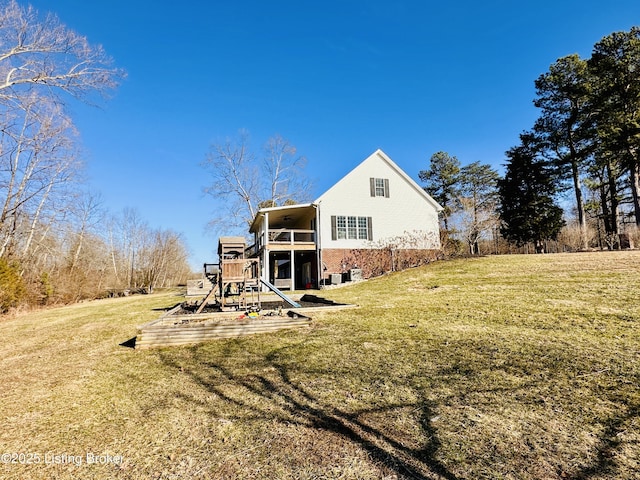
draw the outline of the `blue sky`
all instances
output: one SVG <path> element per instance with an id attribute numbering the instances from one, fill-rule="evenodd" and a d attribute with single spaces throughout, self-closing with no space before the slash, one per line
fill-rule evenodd
<path id="1" fill-rule="evenodd" d="M 587 59 L 594 44 L 605 35 L 640 24 L 640 2 L 634 0 L 474 1 L 278 1 L 199 1 L 117 0 L 88 2 L 84 0 L 40 0 L 30 2 L 40 13 L 54 12 L 67 26 L 105 49 L 129 75 L 112 98 L 99 109 L 73 104 L 70 109 L 82 136 L 89 186 L 100 192 L 110 212 L 134 207 L 151 226 L 182 232 L 192 252 L 191 262 L 197 269 L 204 261 L 214 261 L 217 237 L 205 227 L 217 205 L 202 193 L 209 179 L 201 165 L 212 143 L 219 143 L 245 129 L 250 133 L 253 149 L 259 153 L 268 137 L 278 134 L 289 140 L 308 161 L 307 174 L 315 183 L 315 198 L 379 147 L 415 179 L 432 154 L 441 150 L 458 157 L 462 164 L 480 161 L 501 169 L 505 151 L 517 143 L 519 133 L 531 127 L 538 113 L 532 105 L 535 79 L 560 57 L 576 52 Z"/>

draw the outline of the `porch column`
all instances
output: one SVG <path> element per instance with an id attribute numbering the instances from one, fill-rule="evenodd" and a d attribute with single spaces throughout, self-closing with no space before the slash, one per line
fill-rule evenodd
<path id="1" fill-rule="evenodd" d="M 262 267 L 261 278 L 267 281 L 270 281 L 269 277 L 270 271 L 269 238 L 269 212 L 265 212 L 263 219 L 263 247 L 261 257 L 262 255 Z M 265 286 L 261 286 L 264 292 L 269 290 Z"/>
<path id="2" fill-rule="evenodd" d="M 320 237 L 320 214 L 319 205 L 313 205 L 315 212 L 315 225 L 314 240 L 315 244 L 316 264 L 316 288 L 319 290 L 321 286 L 321 280 L 323 275 L 322 264 L 322 259 Z"/>
<path id="3" fill-rule="evenodd" d="M 295 251 L 291 249 L 290 253 L 291 263 L 291 290 L 295 290 L 295 260 L 294 262 L 295 255 Z"/>

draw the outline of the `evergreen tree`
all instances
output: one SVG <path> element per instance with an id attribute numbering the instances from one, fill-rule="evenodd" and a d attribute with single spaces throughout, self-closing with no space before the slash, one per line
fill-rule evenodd
<path id="1" fill-rule="evenodd" d="M 583 196 L 581 175 L 587 163 L 592 157 L 596 142 L 594 136 L 592 111 L 590 107 L 590 99 L 591 85 L 586 61 L 574 54 L 559 59 L 551 65 L 549 71 L 538 78 L 535 83 L 537 97 L 534 101 L 534 105 L 542 110 L 534 128 L 543 146 L 545 155 L 552 160 L 558 180 L 562 182 L 571 179 L 575 196 L 576 208 L 581 234 L 581 248 L 586 249 L 588 245 L 586 219 Z"/>
<path id="2" fill-rule="evenodd" d="M 449 230 L 448 220 L 454 208 L 454 203 L 457 197 L 460 178 L 460 161 L 454 156 L 450 156 L 447 152 L 439 151 L 431 156 L 430 161 L 430 169 L 419 171 L 419 177 L 425 184 L 423 188 L 443 207 L 442 213 L 445 231 Z"/>
<path id="3" fill-rule="evenodd" d="M 603 151 L 601 155 L 607 156 L 614 155 L 629 175 L 629 185 L 632 194 L 636 224 L 640 226 L 640 27 L 632 27 L 630 31 L 612 33 L 595 44 L 591 58 L 588 64 L 593 83 L 592 106 Z"/>
<path id="4" fill-rule="evenodd" d="M 565 223 L 563 219 L 563 210 L 553 202 L 556 190 L 552 172 L 547 161 L 539 157 L 531 135 L 521 135 L 521 145 L 511 149 L 506 153 L 508 160 L 505 177 L 498 182 L 501 203 L 499 210 L 501 222 L 501 233 L 506 239 L 520 245 L 533 242 L 538 253 L 544 253 L 544 241 L 556 238 Z"/>

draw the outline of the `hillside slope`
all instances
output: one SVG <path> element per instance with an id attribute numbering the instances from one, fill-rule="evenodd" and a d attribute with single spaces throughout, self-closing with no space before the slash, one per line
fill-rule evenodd
<path id="1" fill-rule="evenodd" d="M 324 293 L 333 300 L 359 304 L 361 308 L 314 315 L 312 328 L 174 348 L 138 351 L 119 345 L 135 335 L 135 328 L 181 300 L 173 293 L 100 301 L 0 319 L 0 367 L 3 373 L 0 408 L 4 415 L 0 444 L 3 455 L 0 464 L 1 478 L 214 478 L 365 479 L 394 478 L 491 479 L 632 478 L 640 476 L 640 252 L 608 252 L 588 254 L 490 257 L 437 263 Z"/>

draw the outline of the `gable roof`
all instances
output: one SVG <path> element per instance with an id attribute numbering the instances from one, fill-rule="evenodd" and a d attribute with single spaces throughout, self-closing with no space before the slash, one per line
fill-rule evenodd
<path id="1" fill-rule="evenodd" d="M 444 209 L 393 161 L 381 149 L 377 149 L 376 151 L 346 174 L 312 203 L 298 204 L 285 206 L 267 207 L 259 209 L 255 216 L 249 229 L 251 233 L 255 232 L 257 228 L 259 219 L 267 212 L 272 212 L 278 215 L 285 215 L 298 210 L 305 209 L 319 205 L 323 198 L 329 194 L 334 188 L 367 163 L 370 162 L 381 161 L 389 167 L 438 212 Z"/>
<path id="2" fill-rule="evenodd" d="M 316 204 L 322 201 L 323 197 L 325 197 L 338 185 L 363 166 L 368 163 L 377 161 L 381 161 L 389 167 L 413 189 L 427 202 L 433 206 L 439 213 L 444 208 L 441 206 L 422 188 L 380 149 L 377 149 L 376 151 L 345 175 L 335 184 L 314 201 Z"/>

